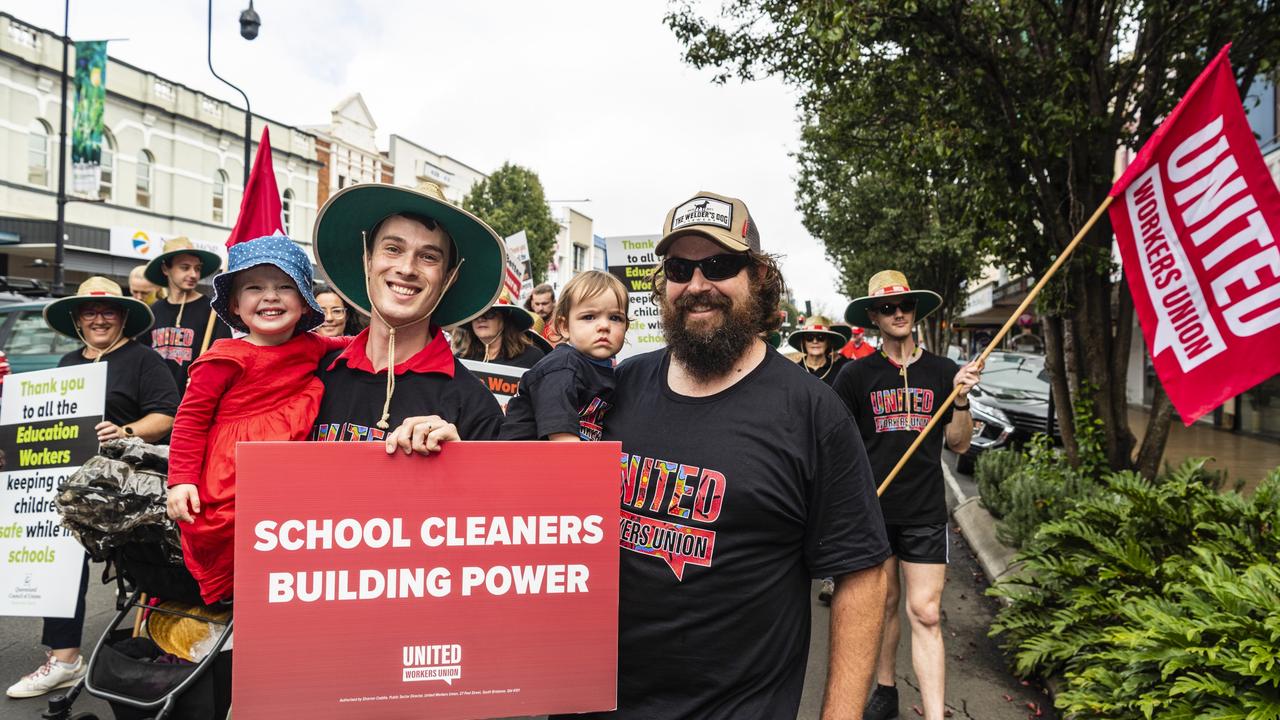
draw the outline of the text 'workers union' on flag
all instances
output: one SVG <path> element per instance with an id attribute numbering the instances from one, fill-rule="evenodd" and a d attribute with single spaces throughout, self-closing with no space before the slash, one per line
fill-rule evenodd
<path id="1" fill-rule="evenodd" d="M 106 41 L 76 42 L 75 99 L 72 138 L 72 191 L 97 197 L 101 184 L 101 148 L 103 140 L 103 119 L 108 55 Z"/>
<path id="2" fill-rule="evenodd" d="M 1145 145 L 1109 194 L 1115 199 L 1109 211 L 1138 318 L 1158 376 L 1187 426 L 1229 399 L 1280 372 L 1280 210 L 1280 192 L 1268 172 L 1245 115 L 1228 59 L 1229 44 L 1219 53 Z"/>

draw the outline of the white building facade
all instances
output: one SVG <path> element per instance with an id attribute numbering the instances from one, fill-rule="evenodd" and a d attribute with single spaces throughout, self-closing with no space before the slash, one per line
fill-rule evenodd
<path id="1" fill-rule="evenodd" d="M 550 208 L 553 217 L 559 225 L 554 252 L 548 266 L 547 279 L 555 288 L 558 295 L 561 288 L 575 275 L 586 270 L 596 269 L 603 261 L 597 262 L 596 255 L 604 252 L 597 248 L 594 240 L 593 219 L 567 205 L 551 203 Z"/>
<path id="2" fill-rule="evenodd" d="M 123 282 L 131 268 L 154 255 L 165 237 L 186 236 L 199 246 L 221 249 L 235 224 L 243 192 L 244 121 L 243 110 L 148 71 L 111 58 L 107 65 L 101 188 L 93 197 L 73 194 L 68 174 L 66 216 L 66 283 L 70 291 L 88 275 L 104 275 Z M 59 35 L 0 12 L 0 274 L 51 280 L 57 204 L 62 45 Z M 308 249 L 315 218 L 318 176 L 315 135 L 256 115 L 253 119 L 253 154 L 264 125 L 269 127 L 275 173 L 284 206 L 282 228 Z M 70 174 L 70 130 L 73 120 L 68 110 L 66 171 Z M 74 103 L 74 87 L 70 87 L 67 102 Z"/>
<path id="3" fill-rule="evenodd" d="M 448 200 L 459 207 L 475 185 L 488 178 L 487 174 L 480 171 L 447 155 L 440 154 L 399 135 L 391 134 L 389 142 L 388 157 L 393 166 L 393 184 L 408 187 L 417 187 L 426 181 L 439 186 Z"/>

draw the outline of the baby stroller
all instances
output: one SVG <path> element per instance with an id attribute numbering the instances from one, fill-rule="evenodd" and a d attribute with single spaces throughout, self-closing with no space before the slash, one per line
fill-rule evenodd
<path id="1" fill-rule="evenodd" d="M 63 521 L 95 560 L 107 562 L 104 583 L 113 567 L 117 586 L 117 613 L 92 650 L 85 676 L 64 694 L 52 696 L 43 717 L 52 720 L 98 720 L 93 713 L 72 714 L 72 706 L 82 691 L 109 703 L 117 720 L 177 718 L 184 720 L 223 720 L 229 708 L 231 652 L 221 652 L 233 632 L 229 606 L 205 606 L 197 585 L 183 563 L 176 527 L 165 515 L 165 473 L 167 469 L 167 447 L 145 445 L 136 439 L 104 443 L 101 455 L 89 461 L 60 487 L 57 500 Z M 160 642 L 171 646 L 177 635 L 191 635 L 194 628 L 202 636 L 198 652 L 163 650 Z M 126 619 L 134 609 L 145 617 L 146 636 L 154 625 L 169 629 L 164 639 L 141 636 Z"/>

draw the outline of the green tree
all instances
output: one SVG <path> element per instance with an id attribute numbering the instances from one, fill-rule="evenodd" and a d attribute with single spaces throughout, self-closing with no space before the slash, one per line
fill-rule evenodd
<path id="1" fill-rule="evenodd" d="M 527 236 L 535 284 L 544 281 L 549 262 L 553 254 L 559 226 L 550 213 L 542 184 L 534 171 L 508 162 L 473 187 L 470 193 L 464 198 L 463 207 L 483 220 L 504 238 L 524 229 Z"/>
<path id="2" fill-rule="evenodd" d="M 967 208 L 1006 230 L 984 237 L 980 247 L 1012 270 L 1039 277 L 1106 196 L 1112 183 L 1116 151 L 1144 141 L 1221 46 L 1233 41 L 1232 58 L 1242 95 L 1280 50 L 1280 5 L 1252 0 L 1191 3 L 1180 0 L 1065 0 L 1058 2 L 979 0 L 727 0 L 718 18 L 707 18 L 685 0 L 666 18 L 694 66 L 717 68 L 719 81 L 775 74 L 800 90 L 799 108 L 806 124 L 823 127 L 845 147 L 839 156 L 914 173 L 925 169 L 934 184 L 960 183 L 970 195 Z M 1133 311 L 1127 286 L 1115 287 L 1110 252 L 1112 232 L 1104 216 L 1054 283 L 1040 308 L 1046 317 L 1047 360 L 1067 451 L 1076 458 L 1071 411 L 1082 388 L 1100 388 L 1089 398 L 1104 426 L 1104 447 L 1111 468 L 1129 467 L 1135 442 L 1126 415 L 1126 380 Z M 1144 474 L 1153 475 L 1164 448 L 1171 413 L 1167 397 L 1159 391 L 1137 463 Z"/>

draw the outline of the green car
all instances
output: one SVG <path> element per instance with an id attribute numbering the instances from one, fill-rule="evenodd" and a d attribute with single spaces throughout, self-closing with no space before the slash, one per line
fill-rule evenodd
<path id="1" fill-rule="evenodd" d="M 55 367 L 62 356 L 80 347 L 82 343 L 57 334 L 45 324 L 42 313 L 44 307 L 54 300 L 48 299 L 0 304 L 0 349 L 6 354 L 13 373 L 19 373 Z"/>

